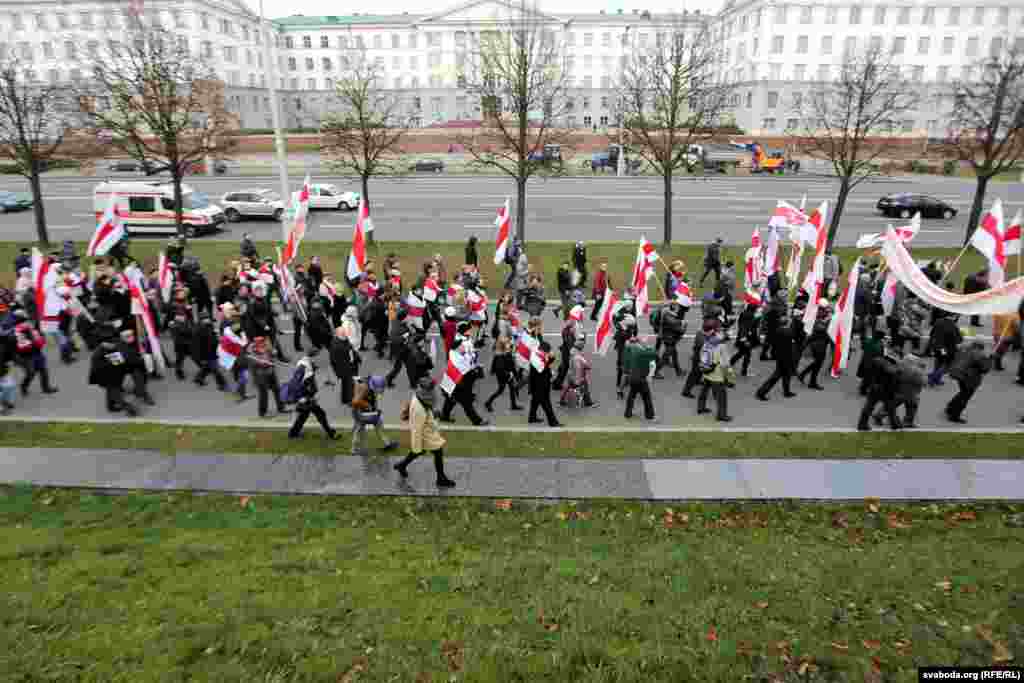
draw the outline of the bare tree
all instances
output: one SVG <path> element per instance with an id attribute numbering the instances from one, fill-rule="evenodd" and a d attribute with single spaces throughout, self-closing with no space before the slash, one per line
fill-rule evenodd
<path id="1" fill-rule="evenodd" d="M 958 159 L 970 163 L 976 175 L 977 185 L 967 227 L 964 244 L 970 239 L 979 222 L 989 181 L 1000 173 L 1014 168 L 1024 157 L 1024 53 L 1014 47 L 1006 47 L 978 63 L 975 70 L 978 81 L 959 81 L 953 87 L 953 107 L 950 118 L 950 132 L 949 145 Z"/>
<path id="2" fill-rule="evenodd" d="M 804 96 L 794 98 L 793 109 L 805 133 L 798 143 L 812 155 L 831 162 L 840 184 L 829 228 L 828 245 L 830 250 L 838 230 L 848 196 L 856 186 L 879 171 L 877 160 L 888 146 L 880 137 L 891 133 L 903 115 L 915 108 L 919 98 L 889 54 L 880 48 L 870 48 L 861 54 L 846 54 L 835 79 L 819 82 Z"/>
<path id="3" fill-rule="evenodd" d="M 46 246 L 49 242 L 41 184 L 41 173 L 63 147 L 67 136 L 72 132 L 77 122 L 73 98 L 67 97 L 65 89 L 57 85 L 40 83 L 32 71 L 14 57 L 0 61 L 0 158 L 11 160 L 17 173 L 29 181 L 34 203 L 34 213 L 39 242 Z"/>
<path id="4" fill-rule="evenodd" d="M 401 174 L 401 145 L 409 127 L 407 105 L 399 91 L 384 91 L 385 81 L 383 69 L 366 56 L 365 50 L 357 50 L 342 56 L 342 71 L 335 87 L 335 97 L 340 111 L 325 116 L 321 124 L 322 150 L 332 156 L 330 166 L 343 173 L 358 176 L 361 181 L 361 192 L 366 205 L 370 206 L 369 181 L 372 176 Z M 373 232 L 368 235 L 369 241 L 373 242 Z"/>
<path id="5" fill-rule="evenodd" d="M 718 123 L 728 104 L 728 98 L 735 88 L 721 79 L 716 67 L 721 55 L 721 42 L 712 39 L 708 22 L 693 24 L 680 17 L 673 17 L 668 32 L 658 33 L 655 45 L 651 49 L 634 51 L 624 67 L 619 88 L 618 114 L 619 124 L 639 155 L 662 176 L 664 191 L 663 212 L 664 244 L 672 245 L 672 181 L 676 170 L 692 166 L 693 159 L 688 150 L 703 129 Z"/>
<path id="6" fill-rule="evenodd" d="M 564 46 L 554 30 L 558 26 L 532 6 L 523 3 L 518 6 L 508 5 L 512 15 L 505 21 L 494 22 L 493 30 L 480 31 L 473 39 L 456 79 L 478 101 L 484 118 L 479 129 L 458 136 L 458 141 L 469 153 L 473 166 L 494 168 L 510 176 L 516 182 L 516 236 L 525 243 L 526 186 L 529 179 L 536 175 L 553 175 L 563 173 L 562 155 L 570 146 L 572 139 L 569 128 L 556 127 L 567 111 L 568 72 Z M 549 145 L 559 145 L 560 149 L 557 160 L 545 152 Z"/>
<path id="7" fill-rule="evenodd" d="M 202 57 L 190 51 L 186 41 L 163 29 L 146 27 L 136 21 L 127 35 L 127 44 L 110 42 L 87 60 L 87 80 L 80 86 L 78 96 L 93 128 L 112 145 L 148 166 L 147 174 L 169 172 L 173 183 L 175 219 L 179 235 L 191 232 L 182 225 L 182 179 L 207 159 L 226 154 L 235 146 L 229 132 L 237 127 L 237 118 L 225 108 L 222 84 Z"/>

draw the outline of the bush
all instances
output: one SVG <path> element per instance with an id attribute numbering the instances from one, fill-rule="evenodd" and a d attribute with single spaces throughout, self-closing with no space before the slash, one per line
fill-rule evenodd
<path id="1" fill-rule="evenodd" d="M 943 174 L 947 176 L 952 176 L 957 174 L 959 169 L 959 162 L 952 160 L 946 160 L 943 164 Z"/>
<path id="2" fill-rule="evenodd" d="M 922 161 L 918 160 L 910 160 L 907 165 L 907 170 L 912 173 L 927 173 L 929 170 L 929 166 Z"/>

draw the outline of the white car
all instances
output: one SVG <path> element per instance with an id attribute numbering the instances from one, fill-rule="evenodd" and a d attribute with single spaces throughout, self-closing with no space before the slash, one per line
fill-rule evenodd
<path id="1" fill-rule="evenodd" d="M 265 217 L 280 221 L 284 211 L 284 205 L 277 193 L 264 189 L 247 189 L 225 194 L 222 198 L 222 204 L 226 218 L 230 222 L 238 222 L 244 217 Z"/>
<path id="2" fill-rule="evenodd" d="M 354 210 L 358 208 L 360 197 L 360 193 L 349 191 L 344 191 L 332 184 L 312 184 L 310 188 L 310 209 L 325 209 Z"/>

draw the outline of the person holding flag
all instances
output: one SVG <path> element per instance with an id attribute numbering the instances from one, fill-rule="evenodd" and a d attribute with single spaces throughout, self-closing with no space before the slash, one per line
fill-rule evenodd
<path id="1" fill-rule="evenodd" d="M 648 315 L 649 311 L 648 281 L 654 272 L 654 264 L 659 260 L 659 256 L 652 245 L 642 235 L 632 277 L 632 288 L 636 298 L 636 316 Z M 720 264 L 716 276 L 716 283 L 720 276 Z"/>
<path id="2" fill-rule="evenodd" d="M 350 286 L 358 283 L 362 277 L 366 266 L 366 226 L 370 222 L 368 208 L 365 203 L 365 199 L 361 197 L 358 209 L 358 217 L 354 227 L 352 243 L 346 273 Z"/>
<path id="3" fill-rule="evenodd" d="M 484 426 L 490 423 L 477 413 L 474 406 L 475 395 L 473 389 L 475 382 L 482 374 L 472 342 L 467 339 L 449 352 L 449 358 L 445 374 L 440 385 L 443 392 L 446 396 L 440 418 L 441 422 L 453 423 L 451 412 L 457 404 L 461 407 L 474 426 Z"/>

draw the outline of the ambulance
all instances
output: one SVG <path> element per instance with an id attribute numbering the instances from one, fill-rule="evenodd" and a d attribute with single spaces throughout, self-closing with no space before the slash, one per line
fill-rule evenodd
<path id="1" fill-rule="evenodd" d="M 97 185 L 94 190 L 94 212 L 99 222 L 114 196 L 126 231 L 130 235 L 176 233 L 174 205 L 174 186 L 169 182 L 129 181 L 125 182 L 107 181 Z M 220 207 L 210 202 L 208 196 L 182 184 L 182 219 L 185 236 L 192 237 L 220 230 L 225 223 L 225 215 Z"/>

